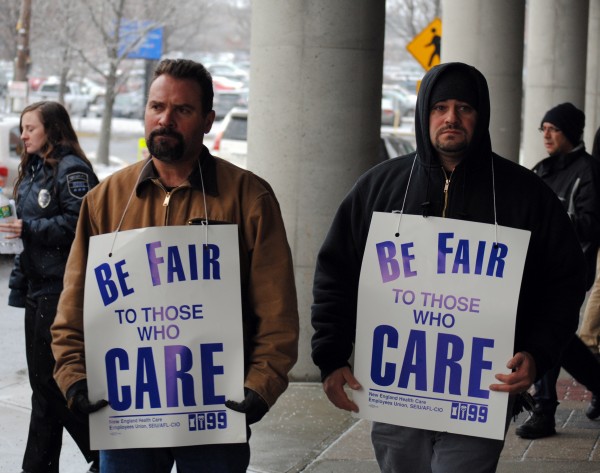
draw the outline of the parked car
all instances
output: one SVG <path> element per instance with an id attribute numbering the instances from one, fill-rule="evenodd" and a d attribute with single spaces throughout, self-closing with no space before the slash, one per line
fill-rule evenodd
<path id="1" fill-rule="evenodd" d="M 83 78 L 79 81 L 81 85 L 81 90 L 90 97 L 90 103 L 97 103 L 99 100 L 104 99 L 106 92 L 106 87 L 90 79 L 86 78 Z"/>
<path id="2" fill-rule="evenodd" d="M 243 108 L 235 107 L 230 110 L 222 121 L 221 128 L 215 138 L 212 149 L 214 154 L 240 167 L 245 169 L 247 165 L 247 134 L 248 108 Z"/>
<path id="3" fill-rule="evenodd" d="M 415 151 L 415 147 L 412 142 L 407 138 L 394 133 L 382 133 L 380 143 L 380 160 L 383 161 L 411 153 Z"/>
<path id="4" fill-rule="evenodd" d="M 398 102 L 398 106 L 403 117 L 414 116 L 417 105 L 417 95 L 409 92 L 403 87 L 399 85 L 383 85 L 382 95 L 385 97 L 389 97 Z"/>
<path id="5" fill-rule="evenodd" d="M 144 95 L 139 92 L 128 92 L 126 93 L 121 93 L 116 95 L 113 107 L 113 116 L 116 117 L 139 119 L 143 119 L 146 102 Z"/>
<path id="6" fill-rule="evenodd" d="M 248 103 L 248 89 L 240 89 L 236 90 L 215 90 L 213 104 L 213 108 L 216 115 L 216 119 L 223 119 L 230 110 L 235 107 L 247 107 Z"/>
<path id="7" fill-rule="evenodd" d="M 246 169 L 247 161 L 247 134 L 248 112 L 248 108 L 233 108 L 226 116 L 222 123 L 221 129 L 217 134 L 212 149 L 214 154 L 235 164 Z M 408 154 L 416 150 L 413 142 L 409 137 L 400 135 L 396 133 L 382 132 L 380 141 L 379 156 L 381 161 Z"/>
<path id="8" fill-rule="evenodd" d="M 402 115 L 393 99 L 386 97 L 382 97 L 381 104 L 381 126 L 394 126 L 399 127 L 402 123 Z"/>
<path id="9" fill-rule="evenodd" d="M 18 174 L 18 168 L 20 164 L 20 157 L 22 149 L 22 142 L 20 138 L 19 117 L 14 116 L 0 118 L 0 187 L 2 187 L 5 195 L 11 196 L 13 191 L 13 186 Z"/>
<path id="10" fill-rule="evenodd" d="M 70 115 L 85 115 L 87 111 L 88 107 L 91 102 L 91 96 L 83 92 L 77 83 L 73 82 L 69 82 L 65 84 L 64 105 Z M 29 94 L 29 102 L 31 103 L 43 100 L 59 101 L 59 95 L 60 82 L 54 79 L 48 79 L 41 84 L 37 90 Z"/>
<path id="11" fill-rule="evenodd" d="M 222 76 L 213 75 L 212 78 L 214 91 L 224 91 L 237 90 L 242 89 L 246 87 L 246 83 L 242 81 L 239 81 Z"/>
<path id="12" fill-rule="evenodd" d="M 212 76 L 225 77 L 229 79 L 247 84 L 249 80 L 249 75 L 247 70 L 241 68 L 233 64 L 229 63 L 213 63 L 206 66 L 207 70 L 211 73 Z"/>

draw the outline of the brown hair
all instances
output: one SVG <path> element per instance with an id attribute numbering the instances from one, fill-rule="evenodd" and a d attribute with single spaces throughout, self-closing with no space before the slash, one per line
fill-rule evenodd
<path id="1" fill-rule="evenodd" d="M 201 99 L 202 109 L 202 113 L 205 117 L 212 110 L 214 94 L 213 88 L 212 77 L 210 73 L 202 64 L 191 60 L 183 59 L 164 59 L 158 65 L 154 72 L 152 81 L 164 74 L 171 76 L 177 79 L 190 79 L 196 81 L 200 86 L 202 93 Z"/>
<path id="2" fill-rule="evenodd" d="M 57 102 L 49 101 L 41 101 L 32 104 L 24 108 L 20 117 L 20 132 L 23 132 L 22 120 L 24 115 L 29 112 L 38 111 L 46 136 L 46 142 L 38 154 L 43 159 L 44 163 L 50 165 L 56 173 L 56 165 L 64 155 L 65 149 L 77 156 L 92 167 L 80 145 L 76 134 L 71 123 L 69 115 L 64 106 Z M 14 186 L 14 193 L 15 197 L 18 188 L 25 175 L 25 171 L 32 160 L 34 156 L 26 151 L 25 147 L 23 147 L 19 169 L 19 174 L 16 182 Z"/>

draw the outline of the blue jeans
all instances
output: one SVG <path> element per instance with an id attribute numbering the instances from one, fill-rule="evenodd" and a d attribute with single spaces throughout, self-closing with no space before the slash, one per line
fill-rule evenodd
<path id="1" fill-rule="evenodd" d="M 239 443 L 237 444 L 221 444 L 166 448 L 149 448 L 106 450 L 100 451 L 100 473 L 170 473 L 175 463 L 178 473 L 246 473 L 250 458 L 250 449 L 248 443 Z"/>

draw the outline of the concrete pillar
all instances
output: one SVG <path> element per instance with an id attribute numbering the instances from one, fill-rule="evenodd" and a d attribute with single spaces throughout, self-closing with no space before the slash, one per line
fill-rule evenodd
<path id="1" fill-rule="evenodd" d="M 591 153 L 594 136 L 596 131 L 600 126 L 600 48 L 597 46 L 600 45 L 600 0 L 590 0 L 588 39 L 586 86 L 585 111 L 586 115 L 586 126 L 584 134 L 584 139 L 587 148 Z"/>
<path id="2" fill-rule="evenodd" d="M 291 375 L 296 380 L 317 380 L 319 374 L 310 357 L 312 285 L 317 254 L 337 208 L 359 175 L 377 162 L 380 128 L 384 33 L 385 27 L 385 0 L 288 0 L 284 1 L 252 0 L 252 18 L 248 145 L 248 168 L 269 181 L 273 187 L 280 202 L 294 259 L 301 325 L 299 360 Z"/>
<path id="3" fill-rule="evenodd" d="M 584 107 L 589 0 L 529 0 L 528 4 L 526 25 L 527 39 L 525 58 L 526 73 L 523 130 L 523 149 L 522 164 L 530 168 L 547 155 L 543 146 L 542 138 L 538 130 L 542 118 L 547 110 L 562 102 L 571 102 L 583 111 Z"/>
<path id="4" fill-rule="evenodd" d="M 499 155 L 518 162 L 520 143 L 520 128 L 522 85 L 523 46 L 525 17 L 525 2 L 518 0 L 493 1 L 485 0 L 442 0 L 442 25 L 443 23 L 441 58 L 443 63 L 457 61 L 471 64 L 482 72 L 487 80 L 490 91 L 491 110 L 490 131 L 493 149 Z"/>

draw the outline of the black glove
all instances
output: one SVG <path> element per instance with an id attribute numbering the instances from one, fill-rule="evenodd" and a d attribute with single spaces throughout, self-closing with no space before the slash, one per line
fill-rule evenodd
<path id="1" fill-rule="evenodd" d="M 256 392 L 248 388 L 244 388 L 245 398 L 242 402 L 238 402 L 230 400 L 225 401 L 225 406 L 234 411 L 246 414 L 246 419 L 248 426 L 261 420 L 268 411 L 269 407 L 265 400 Z"/>
<path id="2" fill-rule="evenodd" d="M 87 380 L 80 380 L 70 387 L 67 393 L 67 403 L 69 408 L 77 415 L 86 417 L 91 413 L 98 411 L 109 404 L 107 400 L 100 400 L 93 403 L 89 400 L 88 395 Z"/>

